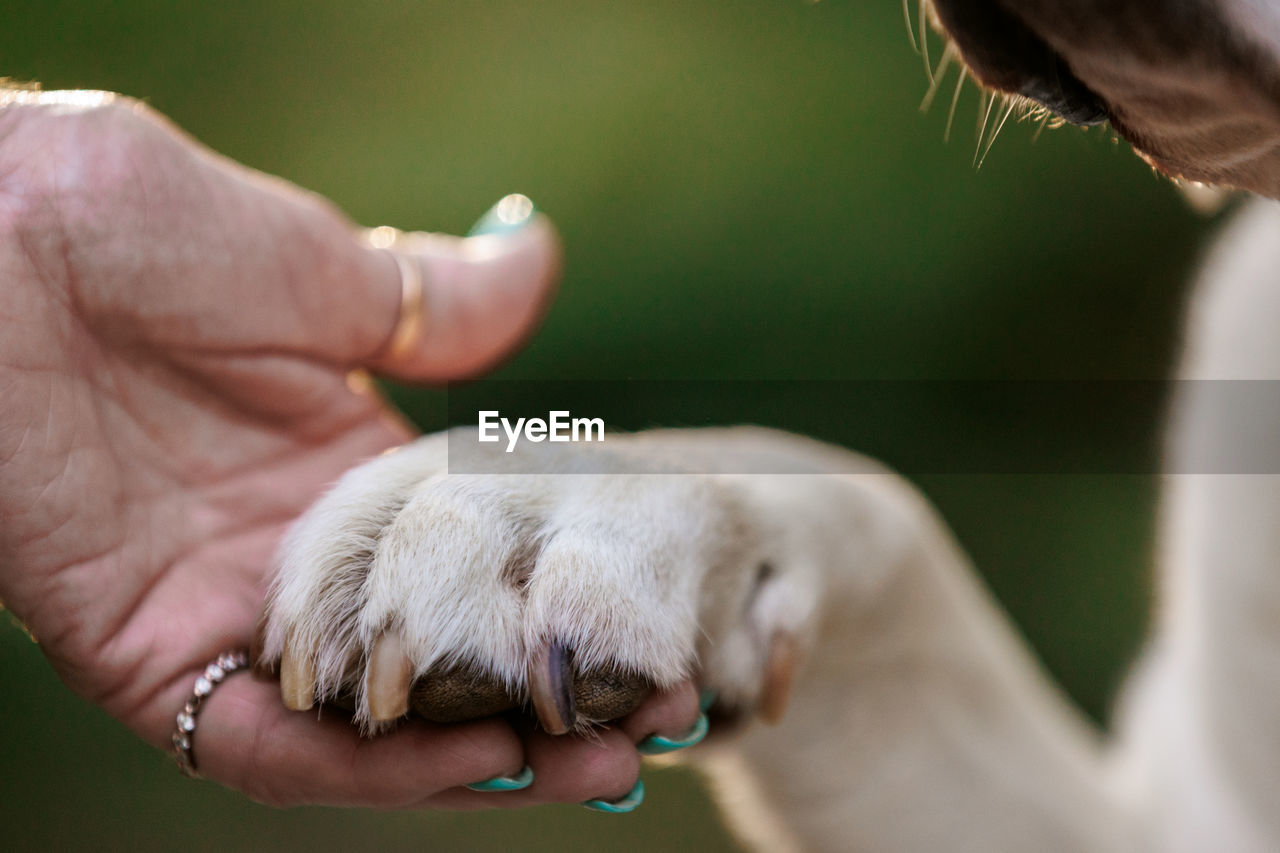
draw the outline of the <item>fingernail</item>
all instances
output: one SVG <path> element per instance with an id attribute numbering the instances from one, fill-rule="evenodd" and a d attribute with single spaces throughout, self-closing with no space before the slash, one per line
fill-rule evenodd
<path id="1" fill-rule="evenodd" d="M 628 794 L 618 800 L 610 801 L 595 799 L 580 803 L 583 807 L 595 811 L 613 814 L 621 814 L 630 812 L 637 808 L 644 800 L 644 785 L 642 780 L 637 780 L 635 785 Z"/>
<path id="2" fill-rule="evenodd" d="M 501 199 L 482 216 L 469 231 L 467 236 L 496 235 L 506 235 L 518 231 L 531 220 L 537 209 L 528 197 L 521 194 L 510 194 Z"/>
<path id="3" fill-rule="evenodd" d="M 658 735 L 652 735 L 644 739 L 637 744 L 636 749 L 640 754 L 649 756 L 658 755 L 690 747 L 702 741 L 708 732 L 708 720 L 705 713 L 701 713 L 691 729 L 685 734 L 677 738 L 669 738 Z"/>
<path id="4" fill-rule="evenodd" d="M 706 713 L 715 703 L 718 697 L 718 691 L 713 688 L 704 688 L 701 692 L 699 698 L 699 708 L 701 712 Z"/>
<path id="5" fill-rule="evenodd" d="M 518 774 L 509 777 L 499 776 L 477 783 L 466 785 L 469 790 L 480 792 L 496 792 L 520 790 L 528 787 L 534 780 L 533 770 L 527 765 Z"/>

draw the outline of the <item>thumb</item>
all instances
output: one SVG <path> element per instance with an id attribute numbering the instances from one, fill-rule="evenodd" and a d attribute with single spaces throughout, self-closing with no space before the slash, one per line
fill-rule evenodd
<path id="1" fill-rule="evenodd" d="M 316 195 L 216 155 L 143 106 L 124 98 L 103 97 L 99 106 L 71 109 L 56 100 L 17 106 L 0 158 L 0 171 L 16 162 L 33 164 L 20 182 L 33 212 L 25 225 L 37 257 L 47 256 L 50 269 L 76 269 L 74 299 L 85 322 L 106 339 L 144 342 L 176 356 L 216 357 L 289 354 L 344 369 L 361 366 L 409 380 L 428 381 L 466 377 L 494 364 L 525 340 L 547 309 L 560 268 L 560 247 L 554 228 L 524 196 L 507 196 L 485 216 L 469 239 L 410 233 L 388 248 L 372 247 L 334 206 Z M 388 346 L 402 319 L 404 269 L 421 273 L 421 300 L 407 300 L 417 313 L 414 335 L 402 346 Z M 74 184 L 73 203 L 52 203 L 64 194 L 57 181 Z"/>
<path id="2" fill-rule="evenodd" d="M 467 238 L 421 233 L 402 234 L 386 227 L 372 230 L 367 238 L 379 268 L 377 287 L 398 293 L 396 316 L 383 324 L 380 345 L 363 363 L 372 370 L 407 380 L 430 381 L 472 376 L 494 365 L 526 340 L 546 312 L 560 272 L 560 241 L 548 218 L 537 213 L 526 196 L 507 196 L 486 213 Z"/>

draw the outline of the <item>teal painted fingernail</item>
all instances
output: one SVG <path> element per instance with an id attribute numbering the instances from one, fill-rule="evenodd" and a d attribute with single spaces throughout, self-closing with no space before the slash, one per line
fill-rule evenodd
<path id="1" fill-rule="evenodd" d="M 699 710 L 705 714 L 715 703 L 718 697 L 718 692 L 713 688 L 706 688 L 701 691 L 699 699 Z"/>
<path id="2" fill-rule="evenodd" d="M 701 713 L 692 728 L 685 734 L 678 738 L 669 738 L 657 735 L 652 735 L 644 739 L 637 744 L 637 751 L 646 756 L 658 755 L 690 747 L 702 741 L 708 732 L 708 720 L 705 713 Z"/>
<path id="3" fill-rule="evenodd" d="M 467 236 L 496 235 L 506 235 L 518 231 L 530 221 L 536 211 L 534 204 L 528 197 L 520 194 L 512 194 L 504 197 L 486 212 L 475 224 L 469 232 Z"/>
<path id="4" fill-rule="evenodd" d="M 593 799 L 580 804 L 586 808 L 595 811 L 613 814 L 621 814 L 630 812 L 637 808 L 644 800 L 644 785 L 642 780 L 637 780 L 636 784 L 627 795 L 620 799 L 612 801 Z"/>
<path id="5" fill-rule="evenodd" d="M 526 765 L 518 774 L 509 777 L 500 776 L 464 786 L 473 791 L 484 792 L 496 792 L 522 790 L 532 784 L 534 777 L 532 769 Z"/>

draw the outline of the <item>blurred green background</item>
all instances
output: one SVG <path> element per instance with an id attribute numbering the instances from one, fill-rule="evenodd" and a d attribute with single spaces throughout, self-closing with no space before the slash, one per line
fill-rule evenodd
<path id="1" fill-rule="evenodd" d="M 1105 132 L 1047 131 L 1009 121 L 980 170 L 974 168 L 976 90 L 965 87 L 950 143 L 942 141 L 953 76 L 928 115 L 916 111 L 928 81 L 893 0 L 653 0 L 637 4 L 388 0 L 181 4 L 148 0 L 93 3 L 6 3 L 0 35 L 0 74 L 57 87 L 109 88 L 144 98 L 218 151 L 327 195 L 362 223 L 463 232 L 489 204 L 512 190 L 527 193 L 559 223 L 568 251 L 563 291 L 540 336 L 499 375 L 508 378 L 797 379 L 1146 378 L 1169 372 L 1187 275 L 1214 224 L 1191 213 L 1175 191 Z M 61 687 L 26 636 L 0 621 L 0 846 L 12 850 L 256 850 L 411 849 L 415 850 L 734 849 L 692 777 L 680 770 L 652 773 L 647 803 L 631 817 L 610 817 L 567 807 L 478 815 L 349 813 L 326 809 L 270 810 L 212 785 L 187 783 L 155 752 Z M 1151 476 L 942 475 L 918 477 L 1050 669 L 1090 713 L 1103 719 L 1141 635 L 1148 598 L 1155 480 Z M 836 438 L 860 413 L 835 401 L 812 431 Z M 921 442 L 944 435 L 967 415 L 942 409 L 928 426 L 901 425 Z M 1075 441 L 1071 420 L 1033 424 L 1045 445 Z M 396 394 L 427 422 L 440 410 L 429 391 Z M 1159 408 L 1139 412 L 1153 447 Z M 727 403 L 710 413 L 725 424 L 742 419 Z M 645 416 L 664 424 L 660 401 Z"/>

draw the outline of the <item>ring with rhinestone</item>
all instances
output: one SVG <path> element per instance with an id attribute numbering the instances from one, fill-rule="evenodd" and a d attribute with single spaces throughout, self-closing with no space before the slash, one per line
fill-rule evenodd
<path id="1" fill-rule="evenodd" d="M 205 667 L 204 671 L 195 681 L 191 694 L 175 719 L 175 730 L 172 737 L 175 759 L 179 769 L 186 777 L 196 779 L 201 778 L 197 770 L 193 749 L 196 720 L 204 700 L 226 676 L 247 666 L 249 659 L 248 651 L 242 649 L 223 653 Z"/>

